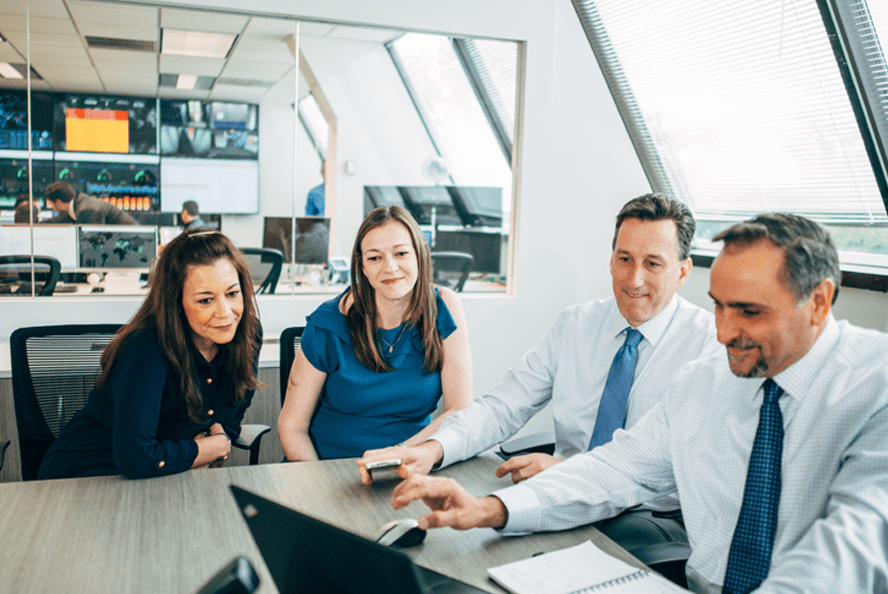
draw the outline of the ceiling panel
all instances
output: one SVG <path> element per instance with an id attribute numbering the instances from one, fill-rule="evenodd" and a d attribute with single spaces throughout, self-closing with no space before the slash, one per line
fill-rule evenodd
<path id="1" fill-rule="evenodd" d="M 292 64 L 283 64 L 263 62 L 241 61 L 235 61 L 231 60 L 225 67 L 222 72 L 222 77 L 268 81 L 276 82 L 282 76 L 292 67 Z"/>
<path id="2" fill-rule="evenodd" d="M 140 70 L 144 68 L 152 69 L 156 71 L 158 59 L 157 54 L 146 52 L 119 50 L 98 48 L 90 48 L 89 53 L 96 65 L 105 64 L 115 64 L 128 65 L 129 69 L 134 70 Z"/>
<path id="3" fill-rule="evenodd" d="M 164 8 L 161 11 L 161 27 L 197 31 L 240 34 L 246 25 L 249 18 L 242 16 Z"/>
<path id="4" fill-rule="evenodd" d="M 117 26 L 147 26 L 156 28 L 158 20 L 158 8 L 152 7 L 136 6 L 115 2 L 89 2 L 69 1 L 68 5 L 75 20 L 82 33 L 85 26 L 91 26 L 95 23 L 102 23 Z"/>
<path id="5" fill-rule="evenodd" d="M 40 31 L 52 33 L 61 33 L 76 36 L 76 31 L 71 21 L 66 18 L 62 19 L 54 18 L 38 17 L 32 16 L 30 20 L 32 31 Z M 12 15 L 2 14 L 2 10 L 0 10 L 0 30 L 5 36 L 14 31 L 23 33 L 27 31 L 27 18 L 23 15 Z"/>
<path id="6" fill-rule="evenodd" d="M 219 58 L 203 58 L 164 54 L 160 54 L 159 67 L 159 71 L 163 73 L 182 74 L 193 74 L 205 76 L 218 76 L 225 65 L 225 59 Z"/>
<path id="7" fill-rule="evenodd" d="M 24 16 L 26 13 L 26 8 L 30 5 L 30 17 L 45 17 L 67 19 L 68 15 L 61 0 L 31 0 L 27 3 L 21 0 L 4 0 L 0 9 L 0 14 L 11 14 Z M 1 23 L 6 19 L 0 19 Z"/>
<path id="8" fill-rule="evenodd" d="M 231 55 L 231 61 L 271 62 L 291 65 L 295 62 L 291 53 L 285 44 L 280 44 L 284 47 L 271 50 L 251 49 L 247 49 L 242 45 L 238 43 L 238 47 Z"/>
<path id="9" fill-rule="evenodd" d="M 7 43 L 0 43 L 0 61 L 9 62 L 25 62 L 26 60 L 16 51 L 14 47 Z"/>
<path id="10" fill-rule="evenodd" d="M 325 37 L 331 33 L 338 26 L 330 24 L 322 23 L 300 22 L 299 29 L 300 35 L 305 35 L 315 37 Z"/>
<path id="11" fill-rule="evenodd" d="M 49 33 L 38 31 L 32 31 L 30 38 L 30 43 L 32 48 L 42 45 L 60 47 L 82 47 L 83 43 L 79 37 L 73 34 L 69 35 L 58 33 Z M 3 35 L 25 55 L 28 43 L 27 33 L 23 32 L 13 31 Z"/>
<path id="12" fill-rule="evenodd" d="M 131 40 L 155 42 L 159 40 L 157 28 L 154 23 L 133 24 L 131 23 L 119 23 L 111 24 L 100 22 L 92 22 L 78 21 L 79 32 L 84 36 L 103 37 L 107 38 Z"/>
<path id="13" fill-rule="evenodd" d="M 27 89 L 27 80 L 23 79 L 8 79 L 2 78 L 3 88 L 16 89 Z M 49 84 L 44 80 L 31 80 L 31 86 L 32 90 L 51 90 Z"/>

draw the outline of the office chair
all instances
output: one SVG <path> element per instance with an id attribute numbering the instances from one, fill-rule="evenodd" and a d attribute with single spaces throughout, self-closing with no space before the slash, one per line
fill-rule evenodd
<path id="1" fill-rule="evenodd" d="M 86 403 L 100 369 L 100 359 L 103 352 L 121 326 L 117 324 L 95 324 L 91 325 L 67 325 L 19 328 L 13 332 L 10 338 L 14 405 L 20 446 L 22 480 L 34 480 L 46 453 L 61 431 L 71 419 Z M 269 426 L 244 424 L 239 439 L 232 442 L 236 447 L 250 451 L 250 465 L 257 464 L 262 435 L 270 431 Z"/>
<path id="2" fill-rule="evenodd" d="M 474 260 L 471 254 L 459 252 L 430 252 L 433 271 L 433 279 L 435 283 L 452 289 L 457 292 L 461 292 L 470 273 Z"/>
<path id="3" fill-rule="evenodd" d="M 680 530 L 669 531 L 670 523 L 666 523 L 666 528 L 658 524 L 652 530 L 650 520 L 644 517 L 619 516 L 599 523 L 595 526 L 608 536 L 616 540 L 641 561 L 671 581 L 683 587 L 687 587 L 685 572 L 685 566 L 691 552 L 690 545 L 684 541 L 684 536 Z M 496 452 L 498 456 L 504 459 L 531 453 L 544 453 L 552 455 L 555 449 L 555 436 L 553 432 L 543 432 L 513 439 L 502 444 Z M 653 512 L 653 516 L 681 520 L 681 511 L 672 512 Z M 662 542 L 647 542 L 645 537 L 653 531 L 662 535 Z"/>
<path id="4" fill-rule="evenodd" d="M 284 260 L 284 255 L 280 250 L 269 248 L 241 248 L 249 267 L 254 283 L 255 294 L 274 294 L 281 272 Z M 270 268 L 266 272 L 263 268 L 269 264 Z"/>
<path id="5" fill-rule="evenodd" d="M 304 328 L 303 326 L 285 328 L 281 334 L 280 339 L 280 383 L 281 405 L 283 407 L 290 372 L 296 353 L 301 345 L 301 338 Z"/>
<path id="6" fill-rule="evenodd" d="M 0 293 L 18 294 L 26 296 L 31 296 L 31 282 L 43 283 L 36 291 L 37 296 L 51 296 L 59 279 L 61 271 L 61 265 L 58 259 L 48 256 L 34 256 L 34 279 L 31 278 L 31 255 L 6 255 L 0 257 Z M 11 289 L 16 286 L 15 292 Z"/>

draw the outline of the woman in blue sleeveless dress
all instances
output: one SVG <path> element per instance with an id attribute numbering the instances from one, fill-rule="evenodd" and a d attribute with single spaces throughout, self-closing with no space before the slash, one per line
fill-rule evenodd
<path id="1" fill-rule="evenodd" d="M 309 316 L 291 372 L 277 430 L 288 461 L 357 457 L 369 450 L 402 443 L 419 444 L 436 430 L 445 417 L 470 404 L 472 375 L 468 333 L 462 305 L 453 290 L 433 287 L 429 249 L 413 217 L 401 207 L 380 207 L 369 214 L 359 229 L 352 256 L 351 286 L 339 296 L 323 304 Z M 432 421 L 432 414 L 443 397 L 443 412 Z"/>

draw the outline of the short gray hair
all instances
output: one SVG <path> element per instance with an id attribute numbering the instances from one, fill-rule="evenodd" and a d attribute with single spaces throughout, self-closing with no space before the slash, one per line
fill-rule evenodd
<path id="1" fill-rule="evenodd" d="M 649 193 L 630 200 L 624 205 L 617 216 L 612 248 L 615 249 L 618 234 L 622 224 L 627 219 L 632 218 L 647 221 L 671 220 L 675 222 L 677 227 L 677 245 L 678 259 L 681 263 L 690 256 L 691 245 L 696 227 L 696 223 L 690 209 L 683 203 L 659 193 Z"/>
<path id="2" fill-rule="evenodd" d="M 734 225 L 717 234 L 712 241 L 722 241 L 726 244 L 752 245 L 766 239 L 783 249 L 785 255 L 783 281 L 792 293 L 798 305 L 808 299 L 818 285 L 825 279 L 830 279 L 834 285 L 833 304 L 837 298 L 841 276 L 837 251 L 828 232 L 819 224 L 801 216 L 788 213 L 770 213 L 759 215 L 753 218 Z"/>

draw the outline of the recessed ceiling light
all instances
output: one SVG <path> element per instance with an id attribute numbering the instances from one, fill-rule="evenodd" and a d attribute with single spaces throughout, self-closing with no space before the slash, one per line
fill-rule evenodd
<path id="1" fill-rule="evenodd" d="M 186 90 L 193 90 L 197 81 L 197 75 L 189 74 L 179 74 L 176 86 L 177 89 Z"/>
<path id="2" fill-rule="evenodd" d="M 215 58 L 226 58 L 237 36 L 233 34 L 225 34 L 178 30 L 172 29 L 162 29 L 162 45 L 161 52 L 165 54 Z"/>
<path id="3" fill-rule="evenodd" d="M 10 64 L 6 62 L 0 62 L 0 76 L 7 78 L 21 79 L 25 77 L 15 68 Z"/>

